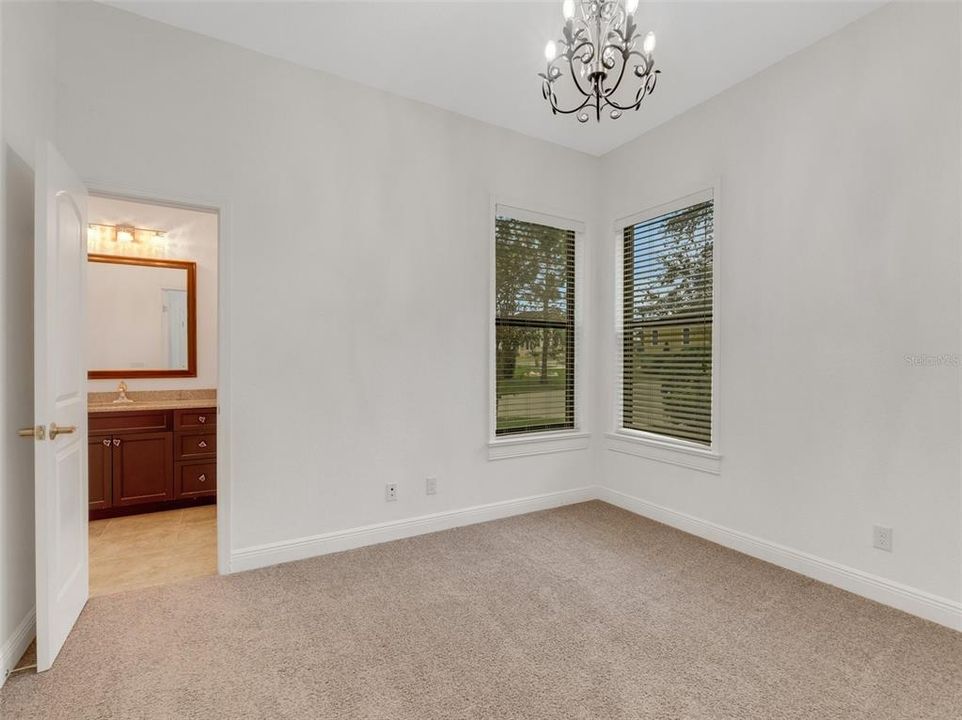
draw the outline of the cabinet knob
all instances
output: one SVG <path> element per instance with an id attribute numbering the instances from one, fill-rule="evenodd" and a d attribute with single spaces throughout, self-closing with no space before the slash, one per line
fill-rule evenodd
<path id="1" fill-rule="evenodd" d="M 199 481 L 202 482 L 206 482 L 206 476 L 205 474 L 201 474 L 198 478 Z"/>
<path id="2" fill-rule="evenodd" d="M 104 439 L 103 441 L 102 439 L 102 443 L 105 447 L 109 447 L 111 443 L 111 440 L 109 439 Z"/>
<path id="3" fill-rule="evenodd" d="M 198 443 L 198 447 L 202 448 L 206 448 L 208 446 L 207 445 L 206 441 L 202 440 Z"/>
<path id="4" fill-rule="evenodd" d="M 121 440 L 119 439 L 113 439 L 113 444 L 115 447 L 119 447 L 121 444 Z"/>
<path id="5" fill-rule="evenodd" d="M 198 416 L 198 422 L 202 424 L 204 424 L 206 421 L 206 416 Z"/>

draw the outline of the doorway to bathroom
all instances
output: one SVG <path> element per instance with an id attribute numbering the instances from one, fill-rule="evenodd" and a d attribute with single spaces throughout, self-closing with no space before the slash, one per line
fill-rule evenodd
<path id="1" fill-rule="evenodd" d="M 88 201 L 86 320 L 88 425 L 89 585 L 91 598 L 217 574 L 218 282 L 219 217 L 217 211 L 91 192 Z"/>

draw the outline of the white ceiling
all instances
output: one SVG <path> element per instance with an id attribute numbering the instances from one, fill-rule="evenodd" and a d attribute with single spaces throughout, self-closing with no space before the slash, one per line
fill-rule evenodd
<path id="1" fill-rule="evenodd" d="M 471 2 L 452 0 L 445 2 L 290 2 L 279 0 L 265 2 L 121 0 L 110 4 L 163 22 L 473 117 L 480 120 L 595 155 L 602 155 L 847 24 L 885 3 L 877 0 L 866 2 L 642 2 L 636 17 L 642 33 L 652 28 L 657 34 L 656 64 L 662 71 L 656 92 L 644 101 L 641 109 L 614 121 L 607 118 L 581 126 L 573 116 L 553 117 L 541 95 L 539 72 L 544 69 L 543 49 L 546 41 L 561 35 L 561 2 Z"/>

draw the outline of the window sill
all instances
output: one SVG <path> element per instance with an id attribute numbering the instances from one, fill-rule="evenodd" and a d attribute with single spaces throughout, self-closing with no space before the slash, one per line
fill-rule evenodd
<path id="1" fill-rule="evenodd" d="M 497 460 L 525 456 L 537 455 L 586 449 L 590 441 L 591 433 L 580 431 L 563 431 L 546 433 L 532 434 L 491 440 L 488 444 L 488 460 Z"/>
<path id="2" fill-rule="evenodd" d="M 606 433 L 606 441 L 608 450 L 693 469 L 698 471 L 717 475 L 721 474 L 721 464 L 722 456 L 709 450 L 664 440 L 656 439 L 639 434 L 620 431 Z"/>

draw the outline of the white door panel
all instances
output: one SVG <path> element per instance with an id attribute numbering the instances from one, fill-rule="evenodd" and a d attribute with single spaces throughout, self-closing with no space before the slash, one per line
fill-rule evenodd
<path id="1" fill-rule="evenodd" d="M 35 440 L 37 604 L 37 671 L 49 669 L 88 599 L 86 364 L 84 351 L 86 254 L 86 190 L 50 143 L 37 148 L 35 218 L 35 423 L 45 428 L 44 438 Z"/>

